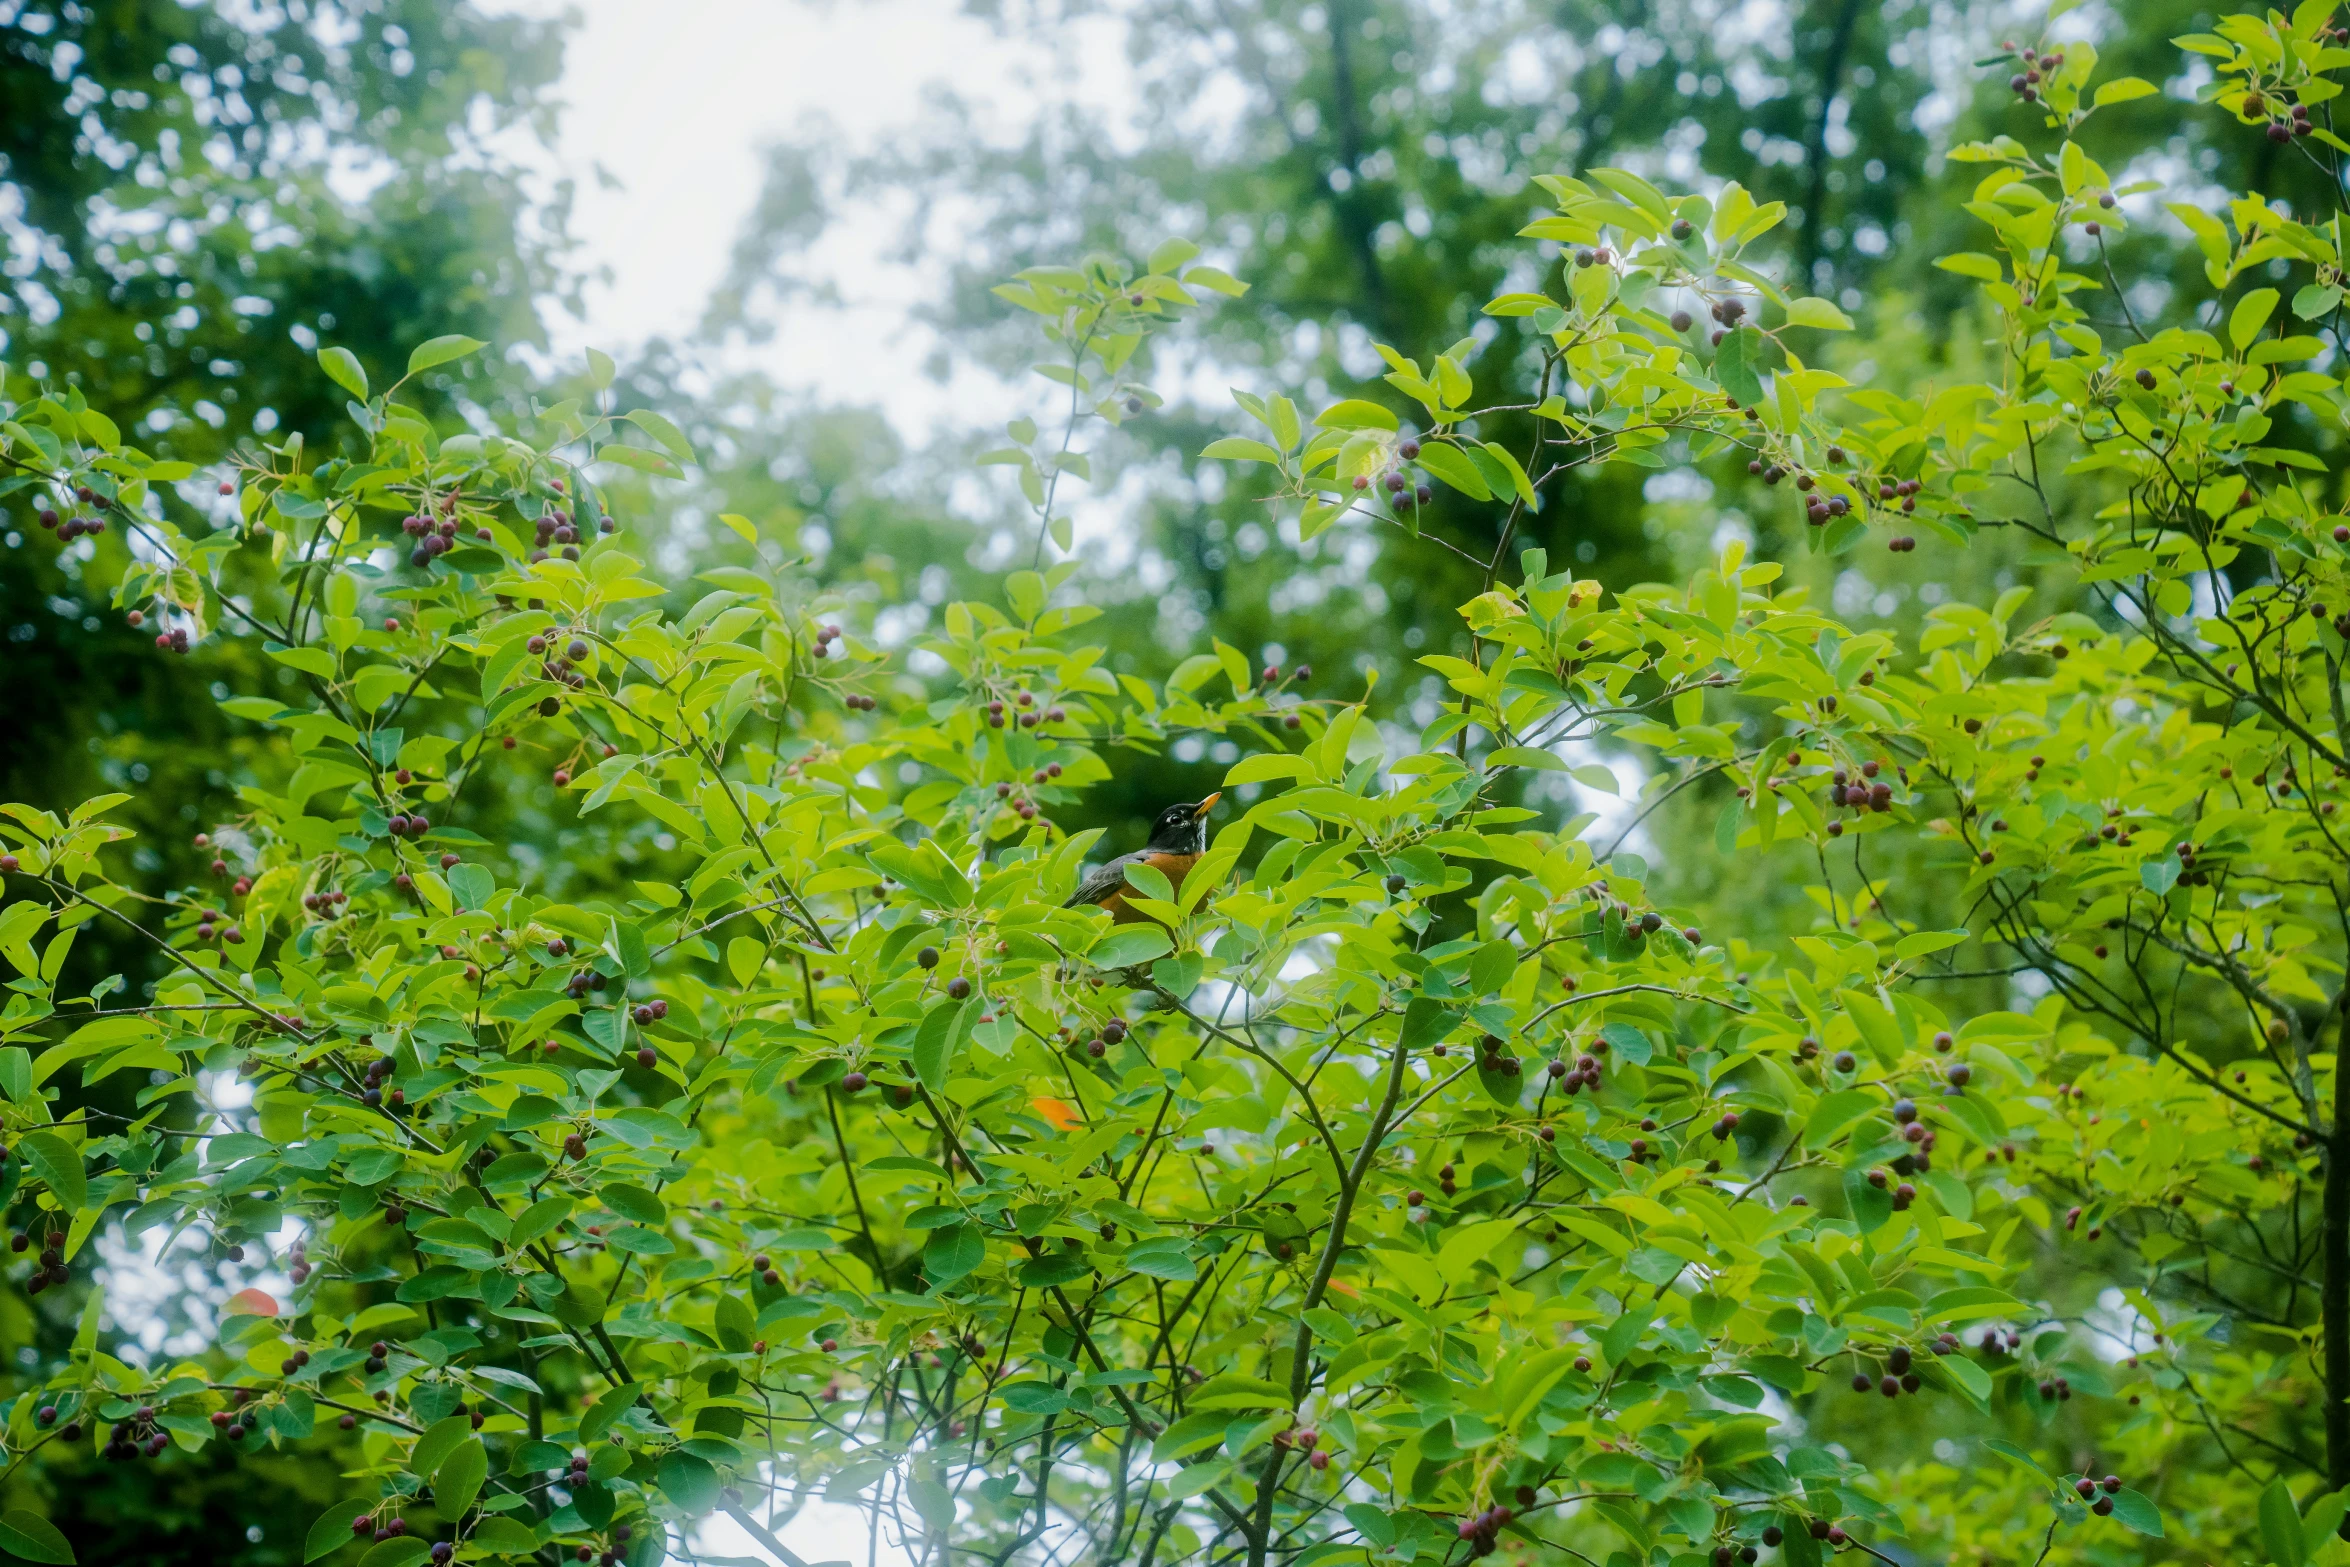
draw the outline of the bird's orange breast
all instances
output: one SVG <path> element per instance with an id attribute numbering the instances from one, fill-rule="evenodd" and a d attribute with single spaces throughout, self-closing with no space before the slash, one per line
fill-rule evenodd
<path id="1" fill-rule="evenodd" d="M 1174 890 L 1179 893 L 1186 875 L 1200 856 L 1188 854 L 1172 854 L 1151 852 L 1140 855 L 1140 863 L 1147 865 L 1164 875 Z M 1099 906 L 1111 913 L 1114 923 L 1130 923 L 1149 919 L 1147 915 L 1128 908 L 1125 901 L 1127 888 L 1122 886 L 1105 897 Z"/>

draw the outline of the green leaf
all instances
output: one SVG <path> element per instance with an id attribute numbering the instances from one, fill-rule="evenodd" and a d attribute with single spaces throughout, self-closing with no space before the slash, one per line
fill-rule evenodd
<path id="1" fill-rule="evenodd" d="M 429 1477 L 458 1445 L 471 1437 L 470 1415 L 452 1414 L 430 1426 L 418 1439 L 411 1453 L 408 1468 L 419 1477 Z"/>
<path id="2" fill-rule="evenodd" d="M 958 1223 L 933 1231 L 923 1249 L 923 1273 L 934 1293 L 976 1271 L 985 1262 L 985 1240 L 983 1231 L 975 1224 Z"/>
<path id="3" fill-rule="evenodd" d="M 1964 928 L 1955 930 L 1939 930 L 1915 932 L 1903 937 L 1895 944 L 1894 954 L 1897 959 L 1905 960 L 1926 955 L 1958 945 L 1965 941 L 1971 933 Z"/>
<path id="4" fill-rule="evenodd" d="M 443 1520 L 459 1521 L 478 1495 L 486 1479 L 488 1468 L 486 1449 L 479 1438 L 469 1436 L 435 1470 L 432 1479 L 435 1509 Z"/>
<path id="5" fill-rule="evenodd" d="M 1466 1282 L 1476 1264 L 1518 1228 L 1518 1221 L 1510 1218 L 1500 1218 L 1465 1225 L 1454 1231 L 1445 1241 L 1437 1253 L 1436 1268 L 1447 1284 L 1457 1288 Z"/>
<path id="6" fill-rule="evenodd" d="M 2051 1488 L 2055 1487 L 2056 1481 L 2029 1452 L 2002 1438 L 1986 1438 L 1982 1444 L 1986 1450 L 1993 1452 L 2036 1475 Z"/>
<path id="7" fill-rule="evenodd" d="M 1302 779 L 1313 777 L 1312 763 L 1302 756 L 1276 752 L 1242 757 L 1221 780 L 1224 787 L 1236 787 L 1244 784 L 1279 779 Z"/>
<path id="8" fill-rule="evenodd" d="M 714 1310 L 714 1326 L 721 1345 L 731 1352 L 741 1353 L 749 1349 L 755 1338 L 756 1319 L 749 1305 L 735 1294 L 724 1294 L 719 1297 Z"/>
<path id="9" fill-rule="evenodd" d="M 24 1509 L 13 1508 L 0 1515 L 0 1549 L 31 1562 L 71 1567 L 77 1561 L 71 1544 L 61 1532 L 44 1517 Z"/>
<path id="10" fill-rule="evenodd" d="M 397 1148 L 377 1147 L 364 1150 L 352 1156 L 344 1167 L 344 1177 L 355 1185 L 372 1186 L 389 1180 L 403 1168 L 406 1156 Z"/>
<path id="11" fill-rule="evenodd" d="M 661 1459 L 657 1473 L 660 1486 L 673 1505 L 690 1516 L 699 1516 L 712 1510 L 717 1505 L 719 1488 L 716 1471 L 708 1461 L 693 1454 L 674 1449 Z"/>
<path id="12" fill-rule="evenodd" d="M 1124 1259 L 1125 1266 L 1132 1271 L 1151 1277 L 1172 1281 L 1187 1282 L 1198 1278 L 1197 1266 L 1189 1254 L 1188 1243 L 1179 1236 L 1146 1239 L 1129 1248 Z"/>
<path id="13" fill-rule="evenodd" d="M 1241 437 L 1225 437 L 1212 442 L 1202 450 L 1201 456 L 1207 458 L 1254 461 L 1278 465 L 1280 459 L 1280 452 L 1263 442 Z"/>
<path id="14" fill-rule="evenodd" d="M 331 679 L 335 672 L 334 658 L 325 649 L 314 647 L 282 647 L 270 645 L 263 650 L 276 662 L 323 679 Z"/>
<path id="15" fill-rule="evenodd" d="M 1717 349 L 1714 367 L 1714 379 L 1726 394 L 1745 407 L 1755 407 L 1761 403 L 1764 393 L 1753 363 L 1760 352 L 1761 338 L 1758 330 L 1748 324 L 1729 332 Z"/>
<path id="16" fill-rule="evenodd" d="M 631 1381 L 604 1392 L 581 1418 L 578 1429 L 580 1443 L 590 1444 L 602 1438 L 614 1422 L 634 1404 L 638 1395 L 638 1385 Z"/>
<path id="17" fill-rule="evenodd" d="M 1356 399 L 1338 401 L 1317 415 L 1316 424 L 1323 429 L 1378 429 L 1392 432 L 1398 429 L 1399 421 L 1395 415 L 1379 405 Z"/>
<path id="18" fill-rule="evenodd" d="M 1980 253 L 1962 252 L 1939 258 L 1933 264 L 1939 269 L 1988 282 L 2000 282 L 2005 274 L 1996 258 Z"/>
<path id="19" fill-rule="evenodd" d="M 2092 101 L 2092 107 L 2100 108 L 2153 95 L 2159 90 L 2154 85 L 2138 77 L 2123 77 L 2104 83 L 2097 88 Z"/>
<path id="20" fill-rule="evenodd" d="M 1606 1024 L 1600 1031 L 1600 1037 L 1607 1040 L 1618 1061 L 1627 1064 L 1639 1066 L 1647 1064 L 1653 1057 L 1653 1046 L 1646 1034 L 1632 1025 L 1618 1021 Z"/>
<path id="21" fill-rule="evenodd" d="M 1164 1463 L 1221 1444 L 1228 1422 L 1225 1412 L 1217 1409 L 1189 1415 L 1175 1422 L 1153 1442 L 1151 1457 L 1154 1463 Z"/>
<path id="22" fill-rule="evenodd" d="M 2142 1494 L 2126 1487 L 2112 1495 L 2113 1519 L 2140 1534 L 2163 1539 L 2165 1532 L 2159 1508 Z"/>
<path id="23" fill-rule="evenodd" d="M 2341 1490 L 2313 1498 L 2304 1511 L 2302 1519 L 2302 1533 L 2308 1555 L 2315 1557 L 2337 1534 L 2346 1512 L 2350 1510 L 2350 1490 Z"/>
<path id="24" fill-rule="evenodd" d="M 1856 1167 L 1845 1170 L 1842 1184 L 1847 1206 L 1854 1221 L 1864 1235 L 1872 1233 L 1887 1223 L 1893 1217 L 1892 1196 L 1868 1181 L 1864 1170 Z"/>
<path id="25" fill-rule="evenodd" d="M 648 1225 L 661 1225 L 667 1222 L 668 1212 L 660 1198 L 652 1192 L 634 1184 L 617 1182 L 603 1186 L 597 1194 L 606 1208 L 623 1217 Z"/>
<path id="26" fill-rule="evenodd" d="M 56 1134 L 48 1131 L 36 1131 L 21 1137 L 16 1146 L 37 1176 L 47 1184 L 52 1195 L 65 1213 L 73 1214 L 87 1203 L 87 1189 L 80 1154 Z"/>
<path id="27" fill-rule="evenodd" d="M 2174 853 L 2141 862 L 2139 867 L 2140 879 L 2147 889 L 2159 896 L 2168 893 L 2177 882 L 2182 872 L 2182 864 Z"/>
<path id="28" fill-rule="evenodd" d="M 1611 1365 L 1620 1364 L 1638 1345 L 1655 1315 L 1651 1307 L 1621 1314 L 1600 1337 L 1601 1350 Z"/>
<path id="29" fill-rule="evenodd" d="M 1850 318 L 1831 301 L 1814 296 L 1790 300 L 1786 309 L 1786 325 L 1845 331 L 1852 330 L 1854 325 Z"/>
<path id="30" fill-rule="evenodd" d="M 412 1567 L 428 1559 L 431 1545 L 419 1536 L 405 1536 L 378 1543 L 360 1559 L 359 1567 Z"/>
<path id="31" fill-rule="evenodd" d="M 1116 926 L 1095 942 L 1085 955 L 1089 962 L 1104 968 L 1130 967 L 1165 955 L 1173 950 L 1173 941 L 1166 929 L 1155 924 L 1139 922 Z"/>
<path id="32" fill-rule="evenodd" d="M 681 429 L 665 416 L 649 409 L 638 409 L 625 416 L 627 420 L 652 437 L 681 463 L 692 463 L 696 461 L 695 451 Z"/>
<path id="33" fill-rule="evenodd" d="M 1429 997 L 1415 997 L 1407 1004 L 1399 1036 L 1399 1045 L 1407 1052 L 1420 1049 L 1444 1039 L 1459 1022 L 1458 1015 L 1438 1001 Z"/>
<path id="34" fill-rule="evenodd" d="M 1515 455 L 1498 443 L 1486 442 L 1480 448 L 1482 455 L 1492 465 L 1497 466 L 1508 476 L 1510 487 L 1523 503 L 1529 506 L 1539 505 L 1538 496 L 1529 477 Z"/>
<path id="35" fill-rule="evenodd" d="M 351 1527 L 354 1520 L 371 1508 L 371 1498 L 352 1498 L 335 1504 L 315 1521 L 306 1537 L 304 1563 L 311 1562 L 331 1553 L 354 1538 Z"/>
<path id="36" fill-rule="evenodd" d="M 407 374 L 413 376 L 425 370 L 466 357 L 488 346 L 485 342 L 458 334 L 451 334 L 430 339 L 413 350 L 408 362 Z"/>
<path id="37" fill-rule="evenodd" d="M 683 471 L 665 454 L 619 442 L 611 442 L 599 447 L 595 455 L 598 460 L 611 462 L 627 468 L 661 477 L 683 478 Z"/>
<path id="38" fill-rule="evenodd" d="M 1423 445 L 1420 455 L 1416 460 L 1423 469 L 1449 486 L 1478 501 L 1491 500 L 1492 492 L 1478 468 L 1460 451 L 1450 443 L 1433 441 Z"/>
<path id="39" fill-rule="evenodd" d="M 1941 1372 L 1979 1401 L 1987 1401 L 1993 1390 L 1993 1383 L 1989 1373 L 1964 1354 L 1960 1353 L 1941 1357 L 1934 1362 Z"/>
<path id="40" fill-rule="evenodd" d="M 642 928 L 632 921 L 615 921 L 613 927 L 613 951 L 620 961 L 625 973 L 633 978 L 641 978 L 651 972 L 650 950 Z"/>
<path id="41" fill-rule="evenodd" d="M 974 997 L 959 1003 L 950 999 L 939 1002 L 926 1012 L 910 1051 L 911 1064 L 919 1081 L 934 1095 L 944 1091 L 956 1049 L 970 1034 L 980 1001 Z"/>
<path id="42" fill-rule="evenodd" d="M 2299 1515 L 2288 1482 L 2280 1476 L 2269 1484 L 2259 1496 L 2257 1514 L 2262 1541 L 2272 1567 L 2303 1567 L 2307 1556 Z"/>
<path id="43" fill-rule="evenodd" d="M 495 880 L 488 868 L 471 862 L 466 862 L 452 868 L 448 873 L 448 883 L 459 910 L 477 911 L 483 908 L 495 891 Z"/>
<path id="44" fill-rule="evenodd" d="M 1802 1138 L 1805 1145 L 1816 1150 L 1823 1148 L 1860 1120 L 1880 1107 L 1883 1102 L 1881 1097 L 1860 1089 L 1850 1089 L 1830 1094 L 1819 1100 L 1806 1124 Z"/>
<path id="45" fill-rule="evenodd" d="M 319 348 L 317 355 L 318 363 L 331 380 L 363 402 L 368 398 L 368 382 L 361 364 L 350 350 L 337 346 Z"/>
<path id="46" fill-rule="evenodd" d="M 523 1247 L 551 1232 L 562 1223 L 575 1204 L 568 1197 L 548 1197 L 535 1203 L 516 1218 L 509 1242 L 515 1248 Z"/>
<path id="47" fill-rule="evenodd" d="M 2236 305 L 2229 319 L 2229 336 L 2236 349 L 2242 351 L 2257 337 L 2273 312 L 2279 300 L 2279 292 L 2272 288 L 2260 288 L 2247 293 Z"/>
<path id="48" fill-rule="evenodd" d="M 2303 320 L 2315 320 L 2332 312 L 2340 304 L 2344 292 L 2338 285 L 2312 283 L 2302 286 L 2295 294 L 2291 307 L 2294 314 Z"/>
<path id="49" fill-rule="evenodd" d="M 514 1556 L 533 1554 L 539 1547 L 536 1533 L 517 1519 L 491 1514 L 481 1519 L 470 1532 L 469 1543 L 493 1554 Z"/>
<path id="50" fill-rule="evenodd" d="M 1228 297 L 1240 297 L 1248 292 L 1250 285 L 1242 282 L 1221 269 L 1212 266 L 1201 265 L 1188 268 L 1182 275 L 1182 280 L 1186 285 L 1203 287 Z"/>

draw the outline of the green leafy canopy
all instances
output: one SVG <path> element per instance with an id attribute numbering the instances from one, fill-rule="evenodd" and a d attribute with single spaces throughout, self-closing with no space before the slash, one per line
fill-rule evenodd
<path id="1" fill-rule="evenodd" d="M 1528 443 L 1484 440 L 1463 344 L 1386 359 L 1397 404 L 1242 395 L 1266 438 L 1218 442 L 1300 531 L 1418 525 L 1421 485 L 1444 485 L 1505 519 L 1462 619 L 1471 654 L 1423 657 L 1445 700 L 1417 734 L 1383 726 L 1351 679 L 1263 669 L 1216 643 L 1157 684 L 1114 672 L 1086 640 L 1062 481 L 1094 479 L 1085 433 L 1145 408 L 1152 337 L 1199 304 L 1246 294 L 1189 245 L 1021 274 L 999 292 L 1040 322 L 1069 418 L 994 451 L 1034 510 L 1029 564 L 907 639 L 891 605 L 814 585 L 780 548 L 705 574 L 677 612 L 609 504 L 614 469 L 664 478 L 697 459 L 673 421 L 572 401 L 499 433 L 439 436 L 330 345 L 356 444 L 321 462 L 299 435 L 248 455 L 216 527 L 159 500 L 181 481 L 66 390 L 9 405 L 0 459 L 127 561 L 117 594 L 162 636 L 255 641 L 274 677 L 223 704 L 259 736 L 236 816 L 205 828 L 212 881 L 147 892 L 109 795 L 67 812 L 5 805 L 4 1196 L 39 1263 L 22 1288 L 63 1286 L 99 1224 L 254 1248 L 290 1232 L 290 1295 L 236 1294 L 209 1349 L 165 1365 L 118 1357 L 88 1293 L 67 1364 L 18 1381 L 4 1417 L 9 1461 L 304 1444 L 345 1419 L 360 1456 L 305 1555 L 408 1563 L 445 1538 L 479 1557 L 613 1551 L 647 1567 L 713 1510 L 788 1563 L 766 1521 L 813 1497 L 868 1508 L 914 1550 L 1031 1558 L 1072 1528 L 1093 1561 L 1453 1561 L 1503 1547 L 1636 1565 L 1953 1544 L 2059 1560 L 2155 1559 L 2175 1536 L 2300 1562 L 2330 1553 L 2350 1432 L 2323 1421 L 2324 1467 L 2266 1440 L 2258 1502 L 2165 1472 L 2162 1455 L 2319 1365 L 2350 1388 L 2350 1344 L 2232 1280 L 2338 1172 L 2334 1102 L 2344 946 L 2346 540 L 2323 463 L 2285 437 L 2340 426 L 2343 387 L 2319 362 L 2343 264 L 2338 230 L 2242 195 L 2219 217 L 2187 209 L 2213 295 L 2205 326 L 2142 324 L 2082 266 L 2129 217 L 2076 133 L 2133 93 L 2073 42 L 2034 88 L 2049 146 L 1968 145 L 1986 251 L 1956 259 L 1996 337 L 1980 378 L 1898 397 L 1804 360 L 1844 311 L 1782 290 L 1759 251 L 1785 213 L 1738 187 L 1680 196 L 1618 169 L 1552 177 L 1526 239 L 1565 248 L 1555 287 L 1492 302 L 1537 333 Z M 1951 548 L 2012 529 L 2078 570 L 2080 608 L 2026 623 L 2020 595 L 1937 606 L 1914 639 L 1858 629 L 1731 539 L 1689 580 L 1612 592 L 1510 539 L 1562 466 L 1729 461 L 1789 489 L 1813 550 Z M 1812 929 L 1765 941 L 1662 909 L 1627 834 L 1544 818 L 1512 793 L 1595 744 L 1646 759 L 1642 814 L 1686 792 L 1717 802 L 1711 852 L 1784 864 L 1820 913 Z M 1098 843 L 1054 825 L 1083 789 L 1191 737 L 1236 750 L 1204 855 L 1181 876 L 1134 871 L 1112 913 L 1068 902 Z M 665 858 L 627 897 L 564 902 L 526 860 L 459 827 L 469 783 L 518 767 L 545 778 L 547 808 L 626 824 Z M 2223 109 L 2286 131 L 2350 58 L 2309 8 L 2186 42 L 2216 61 Z M 1966 1480 L 1883 1473 L 1836 1421 L 1886 1402 L 1911 1420 L 1970 1432 Z M 166 955 L 152 994 L 64 993 L 76 936 L 103 923 Z M 2098 1244 L 2128 1251 L 2097 1322 L 2041 1289 L 2044 1252 Z M 2063 1423 L 2093 1403 L 2134 1440 L 2132 1474 L 2080 1474 Z M 1952 895 L 1922 908 L 1870 867 L 1904 843 L 1940 866 Z M 1986 969 L 2018 978 L 2013 1011 L 1945 1011 L 1937 986 Z M 133 1120 L 83 1113 L 63 1092 L 144 1073 Z M 7 1511 L 0 1544 L 38 1561 L 71 1556 L 38 1513 Z M 452 334 L 413 350 L 416 374 L 486 346 Z M 2350 1291 L 2335 1253 L 2267 1264 Z M 221 591 L 262 559 L 275 596 Z"/>

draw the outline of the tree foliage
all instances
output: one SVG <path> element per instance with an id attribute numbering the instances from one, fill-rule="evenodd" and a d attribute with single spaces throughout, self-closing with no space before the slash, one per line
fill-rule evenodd
<path id="1" fill-rule="evenodd" d="M 1000 294 L 1039 323 L 1066 423 L 1010 430 L 1035 561 L 906 640 L 885 604 L 829 586 L 747 517 L 721 518 L 753 553 L 672 607 L 613 500 L 697 462 L 692 440 L 658 410 L 615 407 L 600 359 L 572 397 L 482 434 L 436 428 L 415 388 L 484 346 L 449 334 L 390 365 L 322 349 L 358 433 L 347 456 L 290 437 L 212 472 L 143 451 L 75 392 L 34 387 L 6 411 L 4 459 L 163 644 L 234 638 L 289 674 L 222 703 L 254 735 L 233 812 L 205 827 L 210 880 L 150 884 L 108 797 L 6 810 L 1 1193 L 26 1240 L 13 1309 L 71 1324 L 70 1349 L 7 1369 L 10 1497 L 83 1466 L 346 1444 L 349 1471 L 308 1552 L 397 1567 L 434 1558 L 663 1560 L 715 1511 L 784 1563 L 777 1522 L 815 1497 L 856 1506 L 921 1559 L 1318 1562 L 1577 1556 L 1629 1566 L 1872 1554 L 2054 1562 L 2336 1558 L 2350 1458 L 2350 1146 L 2338 1073 L 2350 868 L 2340 829 L 2350 531 L 2330 482 L 2344 391 L 2327 366 L 2344 265 L 2337 221 L 2248 192 L 2202 207 L 2101 167 L 2083 138 L 2152 85 L 2040 40 L 1995 67 L 2018 77 L 2015 130 L 1961 148 L 1978 247 L 1940 258 L 1991 335 L 1977 378 L 1871 388 L 1824 366 L 1847 312 L 1777 278 L 1766 247 L 1786 208 L 1734 183 L 1689 195 L 1620 168 L 1550 176 L 1526 241 L 1565 248 L 1558 285 L 1483 302 L 1541 350 L 1495 404 L 1470 372 L 1478 340 L 1391 346 L 1377 397 L 1242 396 L 1253 430 L 1205 453 L 1255 467 L 1301 538 L 1374 524 L 1475 579 L 1433 719 L 1411 733 L 1374 717 L 1370 674 L 1267 668 L 1213 639 L 1155 682 L 1109 668 L 1069 550 L 1061 481 L 1090 474 L 1092 432 L 1146 410 L 1151 336 L 1210 297 L 1249 298 L 1187 244 L 1021 272 Z M 2074 608 L 2028 618 L 2029 588 L 1940 604 L 1910 633 L 1861 624 L 1735 536 L 1683 580 L 1615 590 L 1517 540 L 1561 474 L 1728 462 L 1780 494 L 1812 558 L 2029 547 L 2079 584 Z M 102 1225 L 244 1257 L 281 1244 L 291 1292 L 237 1291 L 199 1354 L 126 1357 L 80 1265 Z M 2210 72 L 2206 112 L 2335 174 L 2327 108 L 2350 49 L 2319 4 L 2182 39 Z M 1206 854 L 1182 876 L 1130 868 L 1124 913 L 1067 904 L 1101 837 L 1056 824 L 1113 771 L 1154 775 L 1179 740 L 1231 746 Z M 638 844 L 646 873 L 611 893 L 459 824 L 469 798 L 503 774 Z M 1809 914 L 1773 923 L 1660 904 L 1647 853 L 1765 865 Z M 1607 830 L 1522 803 L 1603 748 L 1648 762 L 1638 815 Z M 2202 258 L 2198 295 L 2146 320 L 2118 241 L 2167 214 Z M 76 943 L 107 930 L 157 952 L 155 984 L 61 985 Z M 0 1543 L 28 1560 L 72 1560 L 72 1542 L 12 1499 Z M 1486 516 L 1484 551 L 1419 526 L 1439 491 Z M 1627 849 L 1642 821 L 1685 822 L 1700 801 L 1712 838 Z M 160 500 L 171 485 L 230 491 L 216 527 Z M 124 1116 L 86 1102 L 113 1075 L 148 1078 Z"/>

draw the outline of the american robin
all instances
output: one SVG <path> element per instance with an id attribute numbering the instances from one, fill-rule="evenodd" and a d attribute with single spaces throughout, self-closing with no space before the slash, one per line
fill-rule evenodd
<path id="1" fill-rule="evenodd" d="M 1125 875 L 1128 865 L 1144 864 L 1160 872 L 1178 892 L 1186 875 L 1206 849 L 1206 817 L 1221 796 L 1219 792 L 1195 804 L 1174 804 L 1158 814 L 1144 848 L 1109 860 L 1086 875 L 1064 907 L 1097 906 L 1108 910 L 1118 924 L 1144 920 L 1147 915 L 1127 909 L 1125 896 L 1129 888 Z"/>

